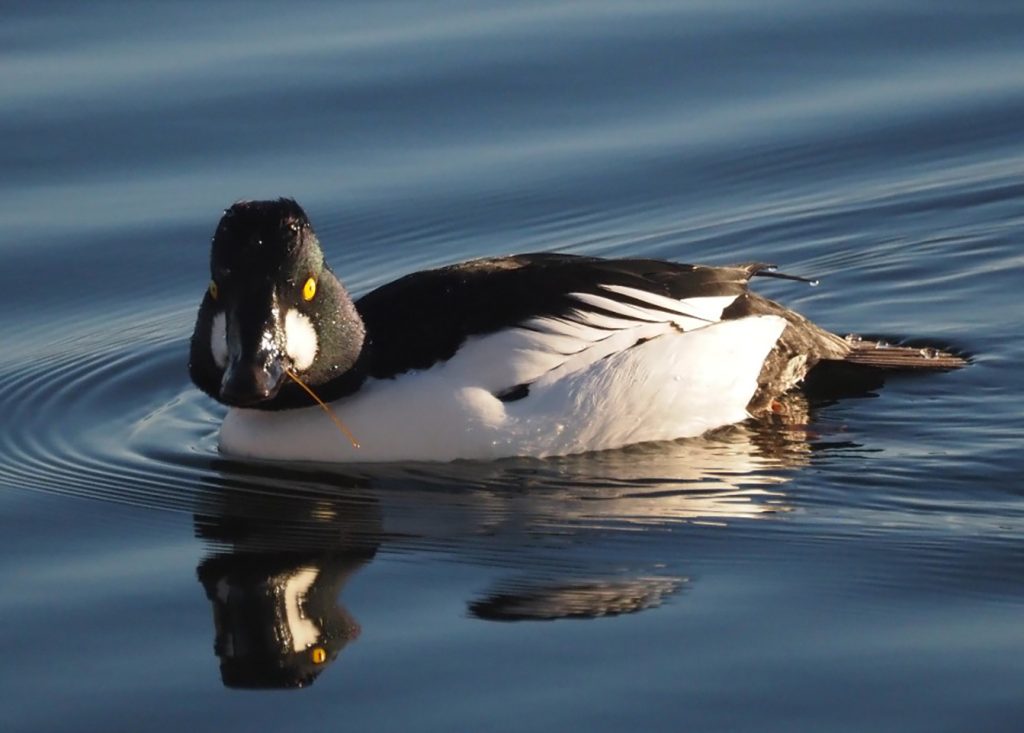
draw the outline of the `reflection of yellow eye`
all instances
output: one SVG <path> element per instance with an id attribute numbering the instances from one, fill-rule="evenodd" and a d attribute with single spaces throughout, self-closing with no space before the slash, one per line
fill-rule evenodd
<path id="1" fill-rule="evenodd" d="M 327 655 L 325 650 L 321 647 L 317 647 L 311 650 L 311 658 L 314 664 L 323 664 L 326 660 Z"/>
<path id="2" fill-rule="evenodd" d="M 304 300 L 308 301 L 312 300 L 316 292 L 316 282 L 314 278 L 310 277 L 305 283 L 303 289 L 303 296 Z"/>
<path id="3" fill-rule="evenodd" d="M 218 284 L 212 279 L 209 284 L 209 293 L 211 297 L 215 300 L 217 300 L 219 293 Z"/>

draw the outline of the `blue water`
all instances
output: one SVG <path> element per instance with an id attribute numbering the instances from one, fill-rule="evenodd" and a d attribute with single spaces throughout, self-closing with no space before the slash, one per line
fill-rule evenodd
<path id="1" fill-rule="evenodd" d="M 0 464 L 0 726 L 4 731 L 314 729 L 395 730 L 1018 731 L 1024 723 L 1024 494 L 1021 490 L 1024 226 L 1024 7 L 1017 2 L 518 2 L 76 3 L 45 0 L 0 10 Z M 413 270 L 475 256 L 543 250 L 714 263 L 763 260 L 823 281 L 819 288 L 772 281 L 757 287 L 833 330 L 936 339 L 973 356 L 970 367 L 954 373 L 891 380 L 880 392 L 821 406 L 786 424 L 744 425 L 699 440 L 554 460 L 353 469 L 250 465 L 223 460 L 214 447 L 223 409 L 195 391 L 186 377 L 187 341 L 206 282 L 209 238 L 223 208 L 238 199 L 293 195 L 308 210 L 334 268 L 356 294 Z M 326 657 L 318 664 L 279 635 L 286 594 L 300 588 L 319 611 L 299 622 Z M 266 690 L 302 679 L 303 689 Z"/>

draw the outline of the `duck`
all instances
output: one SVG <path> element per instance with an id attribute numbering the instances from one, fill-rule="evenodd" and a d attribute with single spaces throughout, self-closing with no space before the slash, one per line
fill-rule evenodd
<path id="1" fill-rule="evenodd" d="M 868 372 L 950 370 L 966 364 L 966 358 L 944 349 L 897 346 L 834 334 L 748 287 L 755 277 L 787 277 L 765 263 L 713 266 L 640 258 L 611 259 L 547 252 L 480 258 L 405 275 L 354 299 L 330 267 L 306 211 L 292 198 L 237 202 L 224 211 L 211 241 L 209 284 L 202 298 L 190 344 L 189 375 L 201 391 L 228 407 L 219 431 L 219 450 L 228 456 L 279 461 L 362 462 L 489 460 L 517 456 L 546 457 L 622 448 L 633 444 L 689 438 L 784 409 L 783 397 L 837 366 Z"/>

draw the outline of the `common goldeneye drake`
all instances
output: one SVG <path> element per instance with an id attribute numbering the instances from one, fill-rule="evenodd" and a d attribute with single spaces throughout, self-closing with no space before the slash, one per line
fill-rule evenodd
<path id="1" fill-rule="evenodd" d="M 750 278 L 771 273 L 768 265 L 702 266 L 647 259 L 603 259 L 546 252 L 480 259 L 406 275 L 353 301 L 327 263 L 307 215 L 294 200 L 238 202 L 225 211 L 212 240 L 211 279 L 192 335 L 189 374 L 198 388 L 230 407 L 220 431 L 220 449 L 227 454 L 269 459 L 337 462 L 476 459 L 569 454 L 693 436 L 779 408 L 777 398 L 800 384 L 818 366 L 840 363 L 870 369 L 950 369 L 965 363 L 955 354 L 840 337 L 748 289 Z M 358 440 L 346 441 L 300 383 L 324 400 Z"/>

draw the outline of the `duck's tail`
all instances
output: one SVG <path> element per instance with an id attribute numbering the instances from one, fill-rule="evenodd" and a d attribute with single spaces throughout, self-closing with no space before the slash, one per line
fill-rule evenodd
<path id="1" fill-rule="evenodd" d="M 968 357 L 930 344 L 911 344 L 893 345 L 884 340 L 867 339 L 856 336 L 847 336 L 846 340 L 850 347 L 849 351 L 841 361 L 847 364 L 889 371 L 929 371 L 958 369 L 968 364 Z"/>
<path id="2" fill-rule="evenodd" d="M 969 364 L 969 357 L 934 345 L 919 342 L 893 345 L 883 340 L 846 336 L 844 353 L 822 358 L 806 375 L 801 385 L 803 391 L 813 402 L 830 401 L 842 397 L 864 394 L 882 387 L 888 376 L 898 374 L 918 374 L 959 369 Z"/>
<path id="3" fill-rule="evenodd" d="M 932 343 L 920 342 L 906 342 L 899 344 L 892 344 L 880 338 L 872 338 L 850 335 L 842 339 L 835 335 L 819 330 L 803 318 L 779 308 L 779 314 L 800 325 L 805 332 L 808 326 L 819 331 L 820 338 L 811 340 L 816 348 L 808 350 L 817 351 L 819 363 L 833 365 L 837 363 L 887 371 L 936 371 L 958 369 L 970 363 L 968 357 Z M 763 277 L 795 281 L 817 286 L 820 280 L 779 272 L 775 265 L 763 263 L 748 263 L 737 266 L 744 269 L 748 278 Z"/>

